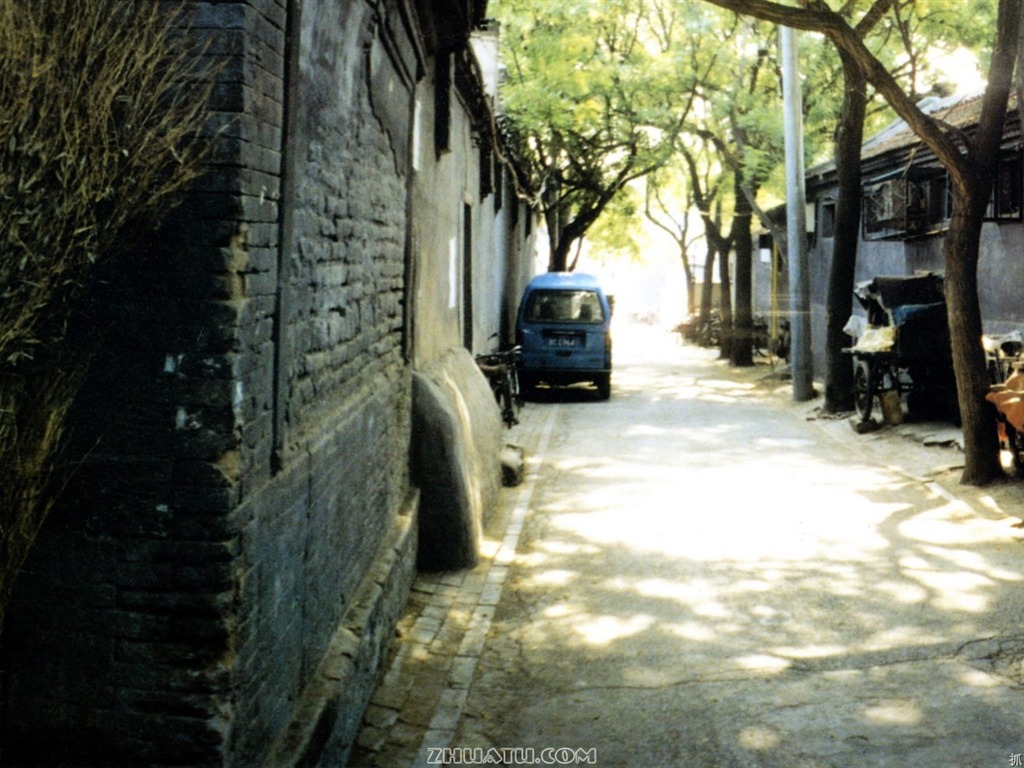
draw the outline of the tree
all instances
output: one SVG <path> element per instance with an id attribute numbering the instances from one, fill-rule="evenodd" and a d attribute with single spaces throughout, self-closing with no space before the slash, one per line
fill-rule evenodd
<path id="1" fill-rule="evenodd" d="M 604 257 L 629 261 L 640 261 L 644 258 L 642 242 L 644 238 L 639 215 L 642 205 L 640 198 L 641 179 L 622 188 L 587 232 L 586 241 L 591 247 L 591 252 L 600 254 Z M 578 250 L 582 250 L 582 241 L 577 241 Z M 574 253 L 572 261 L 578 261 L 578 256 Z"/>
<path id="2" fill-rule="evenodd" d="M 689 211 L 694 203 L 693 196 L 681 175 L 676 172 L 671 173 L 655 172 L 645 178 L 645 195 L 644 214 L 646 219 L 669 236 L 675 244 L 684 272 L 687 301 L 687 314 L 692 315 L 696 309 L 696 281 L 689 253 L 695 239 L 690 237 L 690 222 Z"/>
<path id="3" fill-rule="evenodd" d="M 860 159 L 868 97 L 866 79 L 848 56 L 841 54 L 844 89 L 842 110 L 836 133 L 836 162 L 838 189 L 832 257 L 826 302 L 826 359 L 824 412 L 835 413 L 850 410 L 853 404 L 853 369 L 843 350 L 847 336 L 844 328 L 852 312 L 857 250 L 861 217 L 861 184 L 862 180 Z"/>
<path id="4" fill-rule="evenodd" d="M 616 196 L 632 182 L 662 165 L 668 157 L 688 106 L 685 74 L 678 71 L 670 58 L 660 58 L 640 1 L 620 0 L 596 5 L 585 0 L 546 5 L 544 15 L 534 13 L 533 3 L 515 1 L 501 5 L 503 56 L 510 71 L 502 92 L 507 116 L 515 134 L 521 137 L 520 154 L 536 184 L 536 194 L 546 222 L 550 248 L 550 271 L 571 269 L 570 253 Z"/>
<path id="5" fill-rule="evenodd" d="M 826 363 L 824 412 L 835 413 L 850 410 L 853 404 L 853 371 L 843 350 L 847 338 L 845 328 L 852 310 L 857 248 L 861 216 L 861 187 L 862 179 L 860 157 L 868 100 L 867 79 L 848 54 L 840 50 L 839 55 L 842 66 L 843 100 L 836 132 L 835 150 L 838 192 L 832 258 L 826 303 Z M 892 0 L 884 0 L 872 6 L 870 13 L 864 15 L 854 28 L 862 39 L 879 21 L 892 4 Z"/>
<path id="6" fill-rule="evenodd" d="M 833 249 L 826 307 L 826 359 L 824 412 L 835 413 L 850 410 L 853 405 L 853 372 L 843 348 L 847 343 L 845 325 L 851 313 L 856 264 L 856 252 L 861 216 L 862 182 L 860 157 L 869 105 L 868 81 L 849 55 L 838 51 L 841 64 L 843 101 L 835 134 L 835 158 L 838 192 L 834 229 Z M 891 60 L 890 66 L 915 101 L 921 96 L 921 89 L 935 74 L 929 72 L 923 51 L 932 51 L 946 38 L 954 38 L 959 42 L 977 39 L 977 24 L 955 24 L 967 16 L 978 19 L 976 7 L 966 16 L 961 2 L 954 8 L 943 7 L 943 3 L 931 4 L 925 12 L 906 0 L 875 2 L 853 27 L 864 40 L 877 28 L 879 55 L 886 54 Z"/>
<path id="7" fill-rule="evenodd" d="M 728 286 L 728 256 L 731 246 L 722 234 L 722 191 L 725 170 L 715 154 L 716 147 L 707 141 L 706 130 L 701 131 L 699 114 L 709 114 L 708 98 L 720 88 L 711 84 L 720 68 L 724 43 L 732 36 L 732 27 L 721 25 L 721 14 L 711 8 L 703 10 L 671 0 L 648 0 L 648 12 L 652 34 L 657 41 L 661 56 L 675 58 L 679 71 L 686 71 L 690 79 L 690 97 L 696 99 L 699 109 L 687 109 L 683 130 L 675 136 L 676 146 L 664 171 L 648 177 L 645 213 L 650 221 L 671 235 L 679 249 L 687 283 L 689 310 L 692 314 L 696 303 L 694 274 L 688 258 L 689 208 L 696 207 L 703 224 L 706 251 L 700 308 L 700 326 L 707 328 L 710 322 L 713 282 L 712 277 L 717 257 L 722 256 L 719 266 L 723 285 Z M 671 212 L 661 196 L 669 178 L 676 181 L 685 192 L 676 197 L 684 197 L 686 204 L 681 214 Z M 722 290 L 722 297 L 726 303 L 721 308 L 724 318 L 731 318 L 728 291 Z M 651 207 L 653 197 L 658 213 Z"/>
<path id="8" fill-rule="evenodd" d="M 777 92 L 779 83 L 772 55 L 775 46 L 763 25 L 734 18 L 734 24 L 720 24 L 714 46 L 716 66 L 706 69 L 699 83 L 703 109 L 695 110 L 701 119 L 688 126 L 688 131 L 713 148 L 723 170 L 731 179 L 732 215 L 722 260 L 722 353 L 735 366 L 752 366 L 753 304 L 753 220 L 755 212 L 763 215 L 756 202 L 761 187 L 781 163 L 782 155 Z M 727 271 L 729 249 L 735 252 L 734 288 Z M 733 307 L 730 294 L 736 296 Z"/>
<path id="9" fill-rule="evenodd" d="M 739 76 L 727 108 L 729 137 L 740 156 L 733 161 L 734 208 L 731 237 L 736 259 L 735 290 L 736 302 L 731 346 L 729 353 L 731 364 L 738 366 L 753 366 L 752 347 L 753 334 L 752 299 L 753 241 L 752 232 L 754 207 L 759 189 L 771 171 L 780 164 L 782 153 L 778 140 L 778 111 L 765 108 L 765 101 L 776 102 L 778 79 L 765 76 L 775 71 L 769 56 L 772 46 L 768 44 L 763 30 L 756 25 L 743 30 L 747 48 L 751 42 L 756 42 L 756 53 L 740 58 Z"/>
<path id="10" fill-rule="evenodd" d="M 703 328 L 708 327 L 711 319 L 714 266 L 717 260 L 727 262 L 732 243 L 723 232 L 722 213 L 722 184 L 724 180 L 716 171 L 721 167 L 708 152 L 714 147 L 710 141 L 700 148 L 705 155 L 703 162 L 699 162 L 699 156 L 696 150 L 685 144 L 680 146 L 679 151 L 683 158 L 689 175 L 689 189 L 703 226 L 706 246 L 699 324 Z M 721 322 L 723 326 L 731 320 L 731 305 L 725 302 L 722 306 Z M 727 272 L 719 272 L 726 277 L 725 284 L 721 286 L 723 295 L 727 293 L 728 283 Z"/>
<path id="11" fill-rule="evenodd" d="M 964 433 L 965 466 L 960 482 L 979 486 L 1001 476 L 995 422 L 983 398 L 989 387 L 981 343 L 982 325 L 977 286 L 977 273 L 982 219 L 987 202 L 998 154 L 1017 55 L 1021 17 L 1020 0 L 1000 0 L 988 79 L 978 126 L 970 136 L 925 114 L 882 62 L 868 49 L 854 27 L 822 0 L 805 0 L 798 8 L 767 0 L 704 0 L 720 7 L 798 29 L 822 33 L 857 68 L 937 157 L 949 174 L 953 195 L 953 211 L 944 246 L 947 306 L 953 361 Z M 873 9 L 886 1 L 876 0 Z"/>
<path id="12" fill-rule="evenodd" d="M 55 467 L 67 425 L 67 415 L 88 363 L 88 352 L 67 338 L 69 322 L 98 265 L 128 254 L 136 237 L 155 228 L 189 183 L 201 173 L 202 144 L 196 140 L 205 120 L 210 73 L 203 74 L 202 53 L 175 38 L 178 16 L 162 4 L 142 0 L 33 0 L 29 2 L 0 2 L 0 221 L 0 593 L 0 625 L 17 576 L 60 487 Z"/>

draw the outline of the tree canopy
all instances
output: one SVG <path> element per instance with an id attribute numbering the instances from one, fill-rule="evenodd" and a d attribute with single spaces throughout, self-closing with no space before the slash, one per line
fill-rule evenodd
<path id="1" fill-rule="evenodd" d="M 569 269 L 572 249 L 626 186 L 663 164 L 672 152 L 673 142 L 693 101 L 689 97 L 691 76 L 684 62 L 663 54 L 641 0 L 611 0 L 599 3 L 582 0 L 543 4 L 542 14 L 533 0 L 510 0 L 494 7 L 502 23 L 503 58 L 508 71 L 502 94 L 510 130 L 521 140 L 520 152 L 536 185 L 534 191 L 547 223 L 551 270 Z"/>
<path id="2" fill-rule="evenodd" d="M 822 156 L 814 149 L 880 115 L 868 105 L 873 91 L 913 130 L 948 172 L 953 196 L 951 224 L 944 242 L 951 337 L 966 455 L 964 482 L 983 483 L 999 473 L 993 424 L 984 411 L 985 376 L 976 277 L 981 226 L 1016 66 L 1021 12 L 1019 0 L 738 0 L 615 0 L 601 3 L 575 0 L 559 4 L 509 0 L 502 4 L 509 78 L 506 100 L 511 120 L 524 138 L 548 226 L 552 250 L 551 268 L 567 268 L 569 251 L 630 181 L 665 165 L 674 150 L 682 153 L 696 145 L 715 148 L 711 166 L 732 177 L 732 211 L 745 217 L 744 205 L 757 210 L 757 192 L 772 185 L 779 158 L 772 91 L 777 88 L 770 37 L 752 20 L 806 31 L 831 45 L 808 46 L 818 59 L 805 71 L 811 157 Z M 963 45 L 980 52 L 988 84 L 977 129 L 969 135 L 937 121 L 918 106 L 921 97 L 946 89 L 936 63 Z M 844 99 L 850 84 L 857 90 L 858 116 L 852 120 Z M 856 185 L 846 180 L 844 196 L 859 195 Z M 687 194 L 700 207 L 701 195 L 691 188 Z M 859 209 L 840 206 L 852 221 Z M 712 184 L 717 191 L 729 188 L 722 179 Z M 846 152 L 856 155 L 857 141 Z"/>

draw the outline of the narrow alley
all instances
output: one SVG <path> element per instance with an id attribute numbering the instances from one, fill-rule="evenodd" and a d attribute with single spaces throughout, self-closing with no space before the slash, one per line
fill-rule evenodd
<path id="1" fill-rule="evenodd" d="M 626 329 L 617 336 L 612 399 L 602 403 L 585 391 L 546 392 L 529 404 L 511 438 L 523 444 L 529 460 L 524 485 L 503 491 L 503 507 L 489 527 L 482 565 L 469 572 L 419 575 L 384 678 L 371 704 L 350 764 L 359 768 L 445 764 L 588 764 L 624 767 L 1006 766 L 1024 754 L 1024 628 L 1024 551 L 1019 488 L 973 491 L 955 486 L 956 448 L 926 447 L 886 431 L 858 437 L 845 420 L 813 419 L 813 404 L 796 404 L 766 366 L 736 371 L 717 361 L 712 351 L 680 346 L 663 331 Z"/>

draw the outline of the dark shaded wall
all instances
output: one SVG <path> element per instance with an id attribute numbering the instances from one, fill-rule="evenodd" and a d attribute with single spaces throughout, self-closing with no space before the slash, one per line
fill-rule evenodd
<path id="1" fill-rule="evenodd" d="M 11 764 L 253 766 L 273 756 L 276 764 L 292 764 L 328 753 L 340 765 L 410 581 L 415 547 L 415 492 L 409 481 L 411 383 L 406 332 L 408 157 L 412 89 L 418 66 L 409 12 L 397 2 L 249 0 L 190 4 L 192 28 L 224 65 L 215 94 L 219 135 L 210 173 L 149 248 L 111 274 L 84 321 L 99 348 L 78 412 L 76 450 L 85 457 L 26 570 L 3 639 L 3 759 Z"/>

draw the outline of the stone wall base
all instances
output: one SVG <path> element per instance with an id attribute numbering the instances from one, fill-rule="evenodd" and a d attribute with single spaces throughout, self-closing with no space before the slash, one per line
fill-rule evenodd
<path id="1" fill-rule="evenodd" d="M 418 492 L 412 492 L 397 515 L 372 567 L 355 596 L 350 609 L 339 626 L 317 673 L 307 687 L 296 707 L 292 722 L 270 753 L 264 764 L 267 768 L 334 767 L 345 765 L 393 638 L 395 626 L 407 601 L 416 568 Z"/>
<path id="2" fill-rule="evenodd" d="M 496 505 L 502 482 L 500 453 L 504 444 L 503 425 L 491 388 L 470 354 L 465 349 L 453 349 L 425 370 L 415 372 L 413 385 L 412 480 L 421 490 L 418 563 L 422 570 L 454 570 L 472 567 L 477 563 L 483 523 Z"/>

